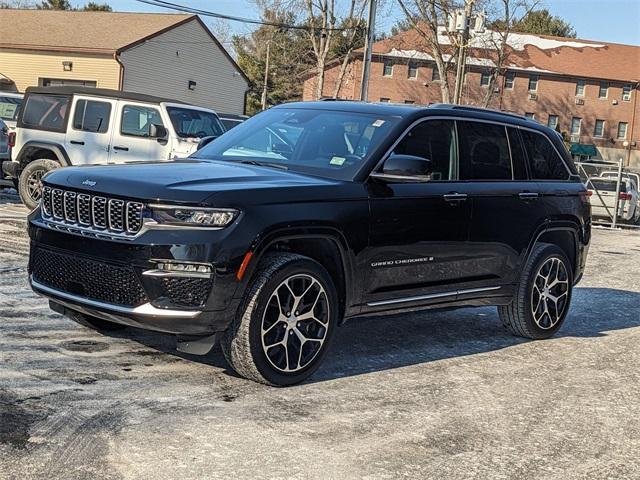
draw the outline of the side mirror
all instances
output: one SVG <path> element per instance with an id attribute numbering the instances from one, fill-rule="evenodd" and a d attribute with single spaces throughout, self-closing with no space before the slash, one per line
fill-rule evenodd
<path id="1" fill-rule="evenodd" d="M 431 180 L 432 168 L 432 164 L 431 160 L 421 157 L 411 155 L 399 154 L 397 155 L 391 155 L 385 162 L 380 173 L 375 172 L 371 175 L 375 178 L 391 181 L 422 182 Z"/>
<path id="2" fill-rule="evenodd" d="M 162 125 L 156 124 L 151 124 L 149 130 L 149 137 L 154 138 L 161 139 L 166 137 L 168 132 L 166 128 Z"/>
<path id="3" fill-rule="evenodd" d="M 207 136 L 201 138 L 198 143 L 196 150 L 200 150 L 201 149 L 205 146 L 207 145 L 215 139 L 219 137 L 216 136 Z"/>

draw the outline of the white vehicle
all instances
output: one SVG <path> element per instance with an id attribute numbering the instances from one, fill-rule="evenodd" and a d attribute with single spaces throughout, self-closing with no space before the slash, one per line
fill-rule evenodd
<path id="1" fill-rule="evenodd" d="M 592 217 L 612 220 L 615 210 L 616 202 L 617 178 L 601 177 L 590 177 L 587 181 L 585 185 L 588 190 L 592 211 Z M 638 198 L 639 194 L 634 181 L 627 177 L 623 177 L 619 190 L 618 199 L 618 218 L 626 222 L 634 223 L 640 220 L 640 209 L 638 209 Z"/>
<path id="2" fill-rule="evenodd" d="M 15 128 L 18 114 L 23 98 L 23 94 L 11 92 L 0 92 L 0 118 L 6 125 L 10 129 Z"/>
<path id="3" fill-rule="evenodd" d="M 13 178 L 18 178 L 18 190 L 23 202 L 30 208 L 35 208 L 41 196 L 41 178 L 45 173 L 61 166 L 95 164 L 116 164 L 141 161 L 169 160 L 186 157 L 195 151 L 201 138 L 214 138 L 224 133 L 225 129 L 214 111 L 182 103 L 146 95 L 110 90 L 79 87 L 40 87 L 27 89 L 17 122 L 16 135 L 12 139 L 12 162 L 4 162 L 3 171 Z"/>
<path id="4" fill-rule="evenodd" d="M 636 190 L 640 192 L 640 174 L 631 172 L 622 172 L 622 178 L 627 178 L 634 182 Z M 613 178 L 618 178 L 618 172 L 614 171 L 605 171 L 600 174 L 600 177 Z M 636 208 L 638 212 L 638 215 L 640 215 L 640 195 L 639 193 Z"/>

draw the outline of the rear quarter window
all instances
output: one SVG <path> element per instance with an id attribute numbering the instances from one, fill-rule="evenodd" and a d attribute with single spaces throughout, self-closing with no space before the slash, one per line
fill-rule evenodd
<path id="1" fill-rule="evenodd" d="M 66 128 L 66 124 L 69 111 L 69 98 L 65 96 L 55 95 L 46 95 L 34 94 L 27 97 L 23 110 L 20 126 L 28 128 L 53 131 L 64 132 Z"/>
<path id="2" fill-rule="evenodd" d="M 534 180 L 568 180 L 570 175 L 569 171 L 564 162 L 548 138 L 543 134 L 527 130 L 520 130 L 529 162 L 531 177 Z"/>

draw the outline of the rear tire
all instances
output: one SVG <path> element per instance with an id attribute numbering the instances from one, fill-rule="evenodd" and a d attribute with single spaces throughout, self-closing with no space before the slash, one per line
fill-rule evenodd
<path id="1" fill-rule="evenodd" d="M 523 270 L 511 304 L 498 307 L 499 316 L 503 323 L 514 335 L 532 339 L 547 339 L 556 333 L 564 322 L 569 309 L 573 285 L 573 272 L 571 264 L 562 249 L 555 245 L 544 243 L 536 244 Z"/>
<path id="2" fill-rule="evenodd" d="M 221 346 L 225 357 L 233 369 L 242 376 L 257 382 L 277 386 L 292 385 L 303 381 L 315 372 L 324 358 L 332 342 L 339 315 L 339 306 L 336 290 L 330 276 L 324 267 L 310 258 L 295 254 L 278 253 L 266 256 L 261 262 L 246 292 L 235 319 L 221 339 Z"/>
<path id="3" fill-rule="evenodd" d="M 61 166 L 57 161 L 46 159 L 38 159 L 30 162 L 21 172 L 18 181 L 18 192 L 23 203 L 31 210 L 38 206 L 42 193 L 42 186 L 41 179 L 44 174 Z"/>

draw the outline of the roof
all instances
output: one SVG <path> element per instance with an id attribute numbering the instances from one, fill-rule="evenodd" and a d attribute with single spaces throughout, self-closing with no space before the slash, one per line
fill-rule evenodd
<path id="1" fill-rule="evenodd" d="M 196 15 L 179 14 L 66 11 L 19 9 L 2 9 L 0 13 L 2 32 L 0 39 L 0 48 L 57 51 L 104 53 L 114 53 L 194 19 Z"/>
<path id="2" fill-rule="evenodd" d="M 57 86 L 53 87 L 28 87 L 24 94 L 40 94 L 63 95 L 68 96 L 76 94 L 90 96 L 115 98 L 150 103 L 156 103 L 167 102 L 188 105 L 187 103 L 171 99 L 159 97 L 131 92 L 108 89 L 76 86 Z"/>
<path id="3" fill-rule="evenodd" d="M 297 102 L 287 103 L 272 107 L 272 109 L 290 108 L 301 109 L 310 109 L 332 111 L 341 111 L 375 115 L 393 116 L 405 118 L 414 118 L 431 115 L 448 115 L 458 117 L 464 117 L 497 121 L 525 127 L 546 132 L 554 132 L 554 131 L 534 120 L 515 114 L 492 109 L 470 106 L 440 103 L 427 106 L 387 103 L 340 100 L 341 101 L 327 101 Z"/>
<path id="4" fill-rule="evenodd" d="M 640 46 L 617 44 L 605 42 L 570 38 L 518 33 L 512 32 L 508 38 L 508 55 L 505 67 L 511 70 L 522 70 L 533 73 L 542 73 L 564 75 L 578 77 L 636 82 L 640 80 Z M 424 40 L 416 30 L 412 29 L 375 43 L 373 47 L 373 53 L 378 55 L 433 60 Z M 492 47 L 496 42 L 499 33 L 488 30 L 484 34 L 476 36 L 470 46 L 467 64 L 481 66 L 491 66 L 496 52 Z M 438 42 L 446 47 L 452 43 L 442 28 L 438 36 Z"/>

